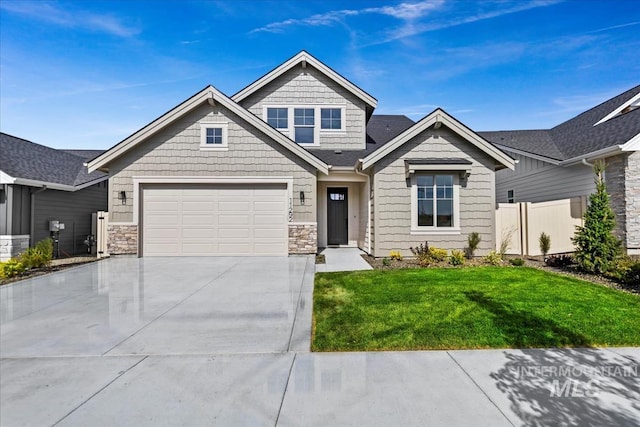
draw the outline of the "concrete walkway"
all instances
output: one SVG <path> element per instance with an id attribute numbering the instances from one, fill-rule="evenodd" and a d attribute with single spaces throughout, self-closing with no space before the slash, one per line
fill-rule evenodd
<path id="1" fill-rule="evenodd" d="M 309 353 L 313 275 L 313 257 L 294 257 L 278 259 L 112 259 L 0 287 L 0 426 L 33 425 L 150 426 L 197 425 L 246 426 L 444 426 L 595 425 L 640 426 L 640 348 L 321 353 Z"/>
<path id="2" fill-rule="evenodd" d="M 357 248 L 325 248 L 319 253 L 325 256 L 326 264 L 316 264 L 316 271 L 319 272 L 356 271 L 361 270 L 370 270 L 373 268 L 360 256 L 365 253 Z"/>

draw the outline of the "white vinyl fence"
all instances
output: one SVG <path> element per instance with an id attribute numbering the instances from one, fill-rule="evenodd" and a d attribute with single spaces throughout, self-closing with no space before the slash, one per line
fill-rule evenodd
<path id="1" fill-rule="evenodd" d="M 582 216 L 586 209 L 586 197 L 577 197 L 575 198 L 536 203 L 525 202 L 508 204 L 500 203 L 496 212 L 496 250 L 500 250 L 501 244 L 504 240 L 508 241 L 507 254 L 527 255 L 534 256 L 542 254 L 539 247 L 539 237 L 543 232 L 551 237 L 551 247 L 549 254 L 572 252 L 576 249 L 571 240 L 575 232 L 575 227 L 583 225 Z"/>

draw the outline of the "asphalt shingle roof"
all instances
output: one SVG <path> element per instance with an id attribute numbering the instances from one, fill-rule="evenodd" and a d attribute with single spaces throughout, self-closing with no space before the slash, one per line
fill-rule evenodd
<path id="1" fill-rule="evenodd" d="M 602 123 L 594 125 L 599 121 L 640 93 L 640 85 L 631 89 L 606 101 L 551 129 L 545 130 L 502 131 L 490 132 L 477 132 L 483 137 L 493 143 L 558 160 L 565 160 L 617 145 L 622 145 L 640 132 L 640 109 L 636 109 L 621 115 L 617 115 Z"/>
<path id="2" fill-rule="evenodd" d="M 73 186 L 77 186 L 108 176 L 101 172 L 87 173 L 87 168 L 82 164 L 88 159 L 102 152 L 97 150 L 59 150 L 48 147 L 20 138 L 0 132 L 0 169 L 12 177 Z"/>
<path id="3" fill-rule="evenodd" d="M 367 124 L 366 148 L 359 150 L 340 150 L 339 153 L 334 150 L 320 149 L 309 149 L 310 152 L 326 163 L 335 166 L 353 166 L 360 159 L 383 147 L 387 143 L 414 124 L 412 120 L 403 115 L 372 115 Z"/>

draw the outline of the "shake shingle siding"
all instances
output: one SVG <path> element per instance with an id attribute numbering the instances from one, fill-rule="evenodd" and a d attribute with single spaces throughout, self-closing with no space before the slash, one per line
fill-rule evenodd
<path id="1" fill-rule="evenodd" d="M 221 106 L 212 107 L 206 103 L 165 128 L 145 142 L 114 161 L 110 166 L 110 191 L 109 196 L 110 222 L 133 222 L 133 204 L 141 202 L 133 199 L 133 177 L 155 176 L 242 177 L 270 176 L 278 177 L 289 176 L 293 177 L 293 221 L 316 221 L 316 190 L 315 169 L 281 146 L 271 140 L 238 117 Z M 204 151 L 200 149 L 200 121 L 210 123 L 215 122 L 228 123 L 228 151 Z M 118 195 L 120 191 L 126 191 L 127 195 L 126 205 L 121 204 Z M 301 206 L 299 198 L 300 191 L 305 191 L 305 204 Z"/>
<path id="2" fill-rule="evenodd" d="M 364 149 L 366 141 L 365 128 L 365 103 L 354 95 L 312 67 L 303 68 L 299 64 L 239 103 L 258 117 L 263 118 L 263 107 L 267 105 L 289 106 L 294 105 L 306 105 L 313 106 L 327 104 L 346 107 L 345 132 L 320 132 L 320 148 L 349 150 Z M 320 117 L 315 117 L 316 125 L 320 126 Z"/>
<path id="3" fill-rule="evenodd" d="M 445 129 L 441 129 L 437 138 L 432 137 L 433 132 L 430 128 L 402 146 L 375 165 L 374 189 L 375 205 L 375 257 L 387 256 L 391 250 L 399 250 L 405 255 L 410 255 L 409 247 L 428 241 L 430 245 L 450 249 L 462 249 L 466 246 L 468 234 L 475 231 L 481 234 L 480 255 L 494 248 L 495 195 L 494 190 L 494 160 L 480 150 L 475 148 L 455 134 Z M 413 158 L 463 158 L 472 162 L 470 177 L 466 181 L 466 185 L 461 186 L 459 196 L 460 234 L 435 234 L 421 235 L 411 234 L 411 181 L 405 178 L 405 165 L 404 160 Z"/>

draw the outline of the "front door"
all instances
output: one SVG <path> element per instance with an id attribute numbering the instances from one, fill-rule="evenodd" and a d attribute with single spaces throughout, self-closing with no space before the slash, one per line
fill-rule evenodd
<path id="1" fill-rule="evenodd" d="M 348 244 L 348 211 L 347 188 L 327 188 L 327 215 L 328 245 L 344 245 Z"/>

